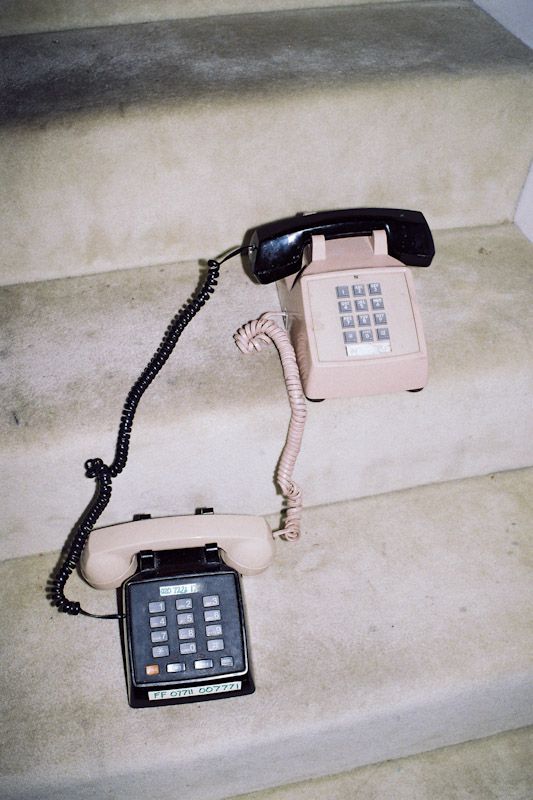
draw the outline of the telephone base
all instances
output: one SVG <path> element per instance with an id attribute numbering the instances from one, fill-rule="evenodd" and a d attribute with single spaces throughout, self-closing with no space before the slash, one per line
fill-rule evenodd
<path id="1" fill-rule="evenodd" d="M 234 697 L 253 693 L 255 689 L 249 662 L 244 610 L 238 573 L 223 563 L 215 543 L 203 547 L 161 552 L 143 551 L 138 555 L 138 572 L 124 582 L 121 601 L 124 614 L 122 635 L 129 705 L 134 708 L 201 702 L 214 699 Z"/>

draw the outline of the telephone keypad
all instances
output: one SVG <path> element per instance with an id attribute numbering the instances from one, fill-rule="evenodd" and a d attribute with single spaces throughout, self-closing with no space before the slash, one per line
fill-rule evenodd
<path id="1" fill-rule="evenodd" d="M 185 578 L 181 576 L 168 580 L 147 580 L 129 586 L 129 605 L 132 666 L 135 679 L 139 684 L 151 684 L 178 680 L 183 681 L 198 679 L 198 670 L 214 678 L 246 670 L 246 659 L 237 578 L 233 573 L 223 572 Z M 156 599 L 160 593 L 180 595 L 175 599 L 167 597 L 165 601 Z M 181 613 L 168 614 L 169 605 Z"/>
<path id="2" fill-rule="evenodd" d="M 356 313 L 358 332 L 346 329 L 356 327 L 353 315 L 347 315 L 346 311 L 351 310 L 351 301 L 338 301 L 339 318 L 346 350 L 347 356 L 362 355 L 370 355 L 368 351 L 360 352 L 358 348 L 363 344 L 370 348 L 375 341 L 374 348 L 379 348 L 379 352 L 390 352 L 390 334 L 387 326 L 387 316 L 385 312 L 385 305 L 380 282 L 370 282 L 366 284 L 353 284 L 351 288 L 356 312 L 369 312 L 369 304 L 366 295 L 370 296 L 371 309 L 373 313 Z M 345 290 L 346 286 L 335 286 L 336 297 L 345 296 L 338 293 Z"/>

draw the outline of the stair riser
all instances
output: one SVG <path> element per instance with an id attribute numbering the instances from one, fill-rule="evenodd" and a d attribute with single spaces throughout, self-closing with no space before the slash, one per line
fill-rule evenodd
<path id="1" fill-rule="evenodd" d="M 260 4 L 255 0 L 190 0 L 149 0 L 133 3 L 124 3 L 119 0 L 97 0 L 88 4 L 83 0 L 60 0 L 52 4 L 47 0 L 18 0 L 14 4 L 3 1 L 2 6 L 10 6 L 2 12 L 0 23 L 0 36 L 125 24 L 220 15 L 264 12 L 280 10 L 363 4 L 375 2 L 396 2 L 400 0 L 263 0 Z"/>
<path id="2" fill-rule="evenodd" d="M 9 188 L 1 232 L 5 247 L 4 283 L 14 283 L 113 270 L 209 256 L 241 240 L 247 228 L 297 211 L 364 205 L 411 207 L 423 210 L 433 228 L 494 224 L 511 218 L 529 166 L 530 132 L 523 120 L 533 117 L 531 86 L 526 79 L 492 76 L 486 78 L 414 78 L 330 93 L 308 90 L 293 98 L 245 96 L 222 104 L 214 99 L 164 107 L 128 108 L 116 114 L 96 112 L 83 118 L 73 115 L 43 125 L 5 127 L 0 144 L 3 152 L 2 185 Z"/>

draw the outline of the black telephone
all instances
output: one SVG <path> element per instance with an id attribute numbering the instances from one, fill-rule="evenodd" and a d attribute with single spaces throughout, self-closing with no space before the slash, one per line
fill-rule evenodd
<path id="1" fill-rule="evenodd" d="M 311 399 L 422 387 L 427 369 L 424 339 L 410 274 L 404 265 L 429 266 L 435 250 L 426 220 L 419 212 L 390 209 L 355 209 L 298 216 L 257 227 L 248 244 L 208 264 L 208 274 L 202 287 L 171 323 L 155 353 L 131 389 L 123 406 L 113 463 L 107 465 L 99 458 L 86 461 L 86 475 L 96 480 L 95 493 L 69 539 L 64 556 L 49 585 L 48 596 L 60 612 L 121 620 L 129 704 L 133 707 L 150 707 L 250 694 L 255 689 L 251 672 L 239 574 L 255 575 L 268 567 L 274 556 L 274 535 L 298 539 L 302 506 L 301 490 L 291 477 L 300 446 L 306 414 L 305 394 Z M 169 358 L 185 327 L 212 296 L 223 261 L 245 252 L 260 283 L 277 282 L 288 331 L 268 314 L 238 330 L 234 338 L 241 351 L 253 353 L 272 340 L 279 352 L 291 408 L 290 426 L 275 476 L 286 502 L 283 528 L 274 534 L 261 517 L 213 514 L 211 509 L 202 509 L 194 515 L 153 519 L 148 514 L 127 523 L 94 529 L 111 496 L 111 483 L 126 466 L 134 415 L 144 393 Z M 93 615 L 65 597 L 65 583 L 80 562 L 83 577 L 95 588 L 121 590 L 118 614 Z"/>

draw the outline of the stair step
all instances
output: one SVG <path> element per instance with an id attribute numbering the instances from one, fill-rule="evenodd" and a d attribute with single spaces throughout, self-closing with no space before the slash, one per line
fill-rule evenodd
<path id="1" fill-rule="evenodd" d="M 512 226 L 436 232 L 436 257 L 430 268 L 413 271 L 429 349 L 430 380 L 423 392 L 336 400 L 309 404 L 308 421 L 295 477 L 302 486 L 307 507 L 425 484 L 531 465 L 531 404 L 533 371 L 526 344 L 532 337 L 529 292 L 532 245 Z M 2 470 L 6 477 L 0 490 L 4 524 L 0 556 L 5 558 L 58 549 L 91 496 L 94 483 L 84 478 L 84 460 L 98 456 L 111 463 L 122 402 L 159 342 L 166 325 L 197 285 L 199 266 L 180 264 L 3 288 L 0 297 L 6 340 L 1 397 Z M 240 325 L 265 311 L 279 309 L 275 288 L 252 283 L 235 260 L 223 265 L 218 292 L 183 335 L 172 358 L 143 399 L 137 413 L 127 469 L 113 484 L 113 498 L 100 523 L 124 522 L 137 512 L 156 515 L 189 514 L 198 506 L 210 506 L 220 513 L 274 514 L 281 506 L 272 477 L 286 434 L 289 410 L 278 357 L 273 348 L 253 357 L 240 355 L 231 336 Z"/>
<path id="2" fill-rule="evenodd" d="M 241 796 L 233 800 L 354 800 L 458 800 L 526 800 L 530 797 L 533 784 L 533 769 L 531 763 L 531 754 L 533 750 L 533 728 L 525 728 L 484 739 L 365 767 L 343 774 Z"/>
<path id="3" fill-rule="evenodd" d="M 533 724 L 531 601 L 531 564 L 533 473 L 532 469 L 440 484 L 305 511 L 305 536 L 296 544 L 278 542 L 275 564 L 260 575 L 243 579 L 257 692 L 253 695 L 208 703 L 133 711 L 127 705 L 118 631 L 115 622 L 63 616 L 45 605 L 44 588 L 55 554 L 10 560 L 0 565 L 0 589 L 4 618 L 1 634 L 7 669 L 2 671 L 4 746 L 3 796 L 11 798 L 103 797 L 124 798 L 150 796 L 155 785 L 162 800 L 184 792 L 189 800 L 218 800 L 241 793 L 348 770 Z M 96 614 L 115 610 L 114 591 L 93 591 L 74 576 L 67 593 Z"/>
<path id="4" fill-rule="evenodd" d="M 7 8 L 2 8 L 2 16 L 0 20 L 0 36 L 25 34 L 32 33 L 161 21 L 167 22 L 176 19 L 285 10 L 348 5 L 377 2 L 397 2 L 402 0 L 264 0 L 259 4 L 254 0 L 188 0 L 161 0 L 138 3 L 124 3 L 119 0 L 93 0 L 89 5 L 83 0 L 57 0 L 52 4 L 44 0 L 31 0 L 24 3 L 9 3 Z"/>
<path id="5" fill-rule="evenodd" d="M 1 234 L 5 247 L 5 284 L 196 259 L 241 241 L 247 228 L 300 211 L 360 206 L 390 206 L 422 209 L 434 229 L 502 223 L 511 220 L 529 167 L 533 112 L 532 51 L 470 2 L 430 2 L 383 3 L 159 22 L 4 38 L 5 87 L 2 111 L 2 186 L 6 195 Z"/>

